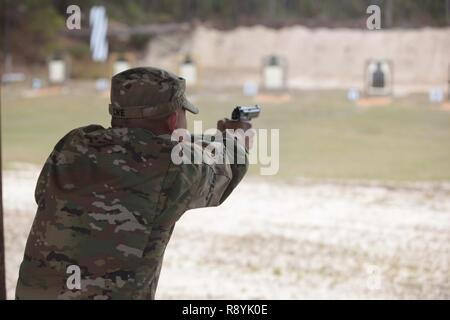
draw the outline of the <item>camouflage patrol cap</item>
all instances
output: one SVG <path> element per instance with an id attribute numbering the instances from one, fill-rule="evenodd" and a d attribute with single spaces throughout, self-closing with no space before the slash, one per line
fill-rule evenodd
<path id="1" fill-rule="evenodd" d="M 162 69 L 150 67 L 139 67 L 126 70 L 112 77 L 111 86 L 111 103 L 109 106 L 109 112 L 113 118 L 159 118 L 168 115 L 181 107 L 195 114 L 199 112 L 198 108 L 189 102 L 185 96 L 186 80 Z"/>

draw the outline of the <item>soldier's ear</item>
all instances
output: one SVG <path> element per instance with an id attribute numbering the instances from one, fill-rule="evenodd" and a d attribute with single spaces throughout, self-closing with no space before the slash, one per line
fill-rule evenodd
<path id="1" fill-rule="evenodd" d="M 170 131 L 172 132 L 177 129 L 178 121 L 177 113 L 175 112 L 174 112 L 170 114 L 167 119 L 167 124 Z"/>

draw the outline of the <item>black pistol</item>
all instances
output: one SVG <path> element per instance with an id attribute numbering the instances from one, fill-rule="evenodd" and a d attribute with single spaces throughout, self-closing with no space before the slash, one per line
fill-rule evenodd
<path id="1" fill-rule="evenodd" d="M 231 116 L 232 120 L 239 121 L 249 121 L 259 116 L 261 109 L 258 105 L 254 105 L 256 106 L 236 106 L 236 107 L 233 111 Z"/>

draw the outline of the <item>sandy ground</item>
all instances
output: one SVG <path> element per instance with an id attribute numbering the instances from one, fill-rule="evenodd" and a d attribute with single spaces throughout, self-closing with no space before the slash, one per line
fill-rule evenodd
<path id="1" fill-rule="evenodd" d="M 386 299 L 427 298 L 450 299 L 450 184 L 410 184 L 397 187 L 374 184 L 359 184 L 301 181 L 291 184 L 269 184 L 261 180 L 247 178 L 221 207 L 195 210 L 186 213 L 178 223 L 166 253 L 157 294 L 158 299 L 269 299 L 352 298 Z M 33 192 L 38 173 L 35 167 L 25 170 L 4 172 L 4 193 L 8 298 L 14 298 L 14 289 L 26 239 L 34 214 Z"/>

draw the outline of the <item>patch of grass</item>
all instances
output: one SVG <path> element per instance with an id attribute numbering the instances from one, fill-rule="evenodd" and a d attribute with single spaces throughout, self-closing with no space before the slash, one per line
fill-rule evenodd
<path id="1" fill-rule="evenodd" d="M 273 268 L 272 271 L 273 275 L 278 277 L 282 275 L 282 272 L 280 268 L 276 267 L 277 268 Z"/>
<path id="2" fill-rule="evenodd" d="M 74 128 L 95 123 L 106 125 L 108 121 L 107 109 L 108 103 L 107 98 L 92 93 L 84 94 L 77 93 L 71 94 L 60 94 L 51 96 L 27 98 L 8 94 L 8 88 L 2 88 L 2 134 L 3 160 L 6 167 L 12 162 L 28 162 L 42 165 L 55 144 L 67 133 Z"/>
<path id="3" fill-rule="evenodd" d="M 261 116 L 253 122 L 255 128 L 280 129 L 280 171 L 276 177 L 287 179 L 301 176 L 322 179 L 340 179 L 414 181 L 450 181 L 450 114 L 427 102 L 425 96 L 418 95 L 395 99 L 391 105 L 380 107 L 359 107 L 347 101 L 343 91 L 296 92 L 290 101 L 281 103 L 261 103 L 263 110 Z M 27 162 L 42 164 L 57 141 L 71 129 L 88 124 L 96 123 L 106 126 L 110 125 L 107 111 L 108 97 L 97 93 L 91 89 L 75 88 L 66 94 L 32 98 L 24 98 L 18 89 L 7 87 L 2 90 L 2 130 L 4 166 L 8 167 L 13 162 Z M 194 118 L 203 120 L 203 129 L 215 127 L 217 119 L 230 115 L 235 104 L 255 104 L 250 98 L 244 97 L 238 92 L 219 92 L 215 93 L 194 93 L 191 99 L 202 111 Z M 259 174 L 258 164 L 250 168 L 250 174 Z M 193 116 L 189 116 L 189 127 L 192 128 Z"/>
<path id="4" fill-rule="evenodd" d="M 255 128 L 280 128 L 280 178 L 288 178 L 300 176 L 323 179 L 347 179 L 413 181 L 448 181 L 450 177 L 450 113 L 427 103 L 423 96 L 413 96 L 394 100 L 391 105 L 380 107 L 359 107 L 347 101 L 344 92 L 303 92 L 295 95 L 291 101 L 279 104 L 271 103 L 261 104 L 263 110 L 260 117 L 254 121 Z M 253 103 L 249 99 L 237 96 L 234 100 L 216 99 L 212 96 L 199 98 L 197 102 L 202 111 L 202 117 L 212 126 L 215 119 L 229 113 L 235 103 L 242 104 Z M 259 173 L 259 166 L 253 166 L 251 172 L 255 174 Z"/>

